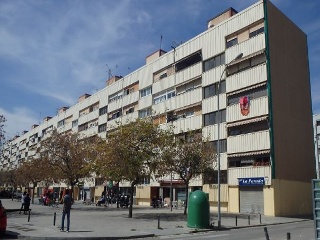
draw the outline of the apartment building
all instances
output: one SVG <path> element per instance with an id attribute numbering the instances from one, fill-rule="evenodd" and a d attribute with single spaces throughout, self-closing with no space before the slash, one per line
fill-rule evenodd
<path id="1" fill-rule="evenodd" d="M 319 180 L 320 176 L 319 166 L 320 156 L 320 114 L 315 114 L 314 116 L 313 114 L 313 118 L 314 134 L 315 150 L 316 168 L 317 177 Z"/>
<path id="2" fill-rule="evenodd" d="M 117 121 L 126 121 L 153 115 L 155 124 L 165 128 L 168 124 L 175 126 L 175 134 L 201 128 L 204 136 L 208 136 L 213 143 L 219 146 L 220 157 L 221 209 L 226 212 L 241 213 L 254 212 L 272 216 L 303 215 L 312 213 L 311 181 L 316 175 L 315 166 L 307 42 L 307 36 L 269 1 L 263 0 L 240 12 L 230 8 L 208 21 L 208 29 L 202 33 L 179 46 L 175 46 L 167 52 L 161 49 L 148 56 L 144 66 L 123 77 L 116 76 L 108 80 L 106 87 L 93 95 L 84 94 L 74 106 L 61 108 L 56 116 L 45 118 L 42 124 L 33 126 L 31 130 L 10 140 L 4 147 L 5 158 L 1 161 L 1 169 L 9 169 L 16 166 L 24 159 L 35 154 L 37 144 L 49 135 L 54 127 L 61 131 L 78 131 L 88 136 L 97 135 L 105 138 L 107 133 Z M 183 200 L 185 195 L 183 183 L 176 174 L 175 175 L 148 181 L 136 187 L 135 196 L 136 204 L 149 204 L 152 196 L 160 195 L 164 198 L 169 196 L 172 183 L 174 201 Z M 210 209 L 217 209 L 217 170 L 193 180 L 189 190 L 201 189 L 209 193 Z M 89 194 L 98 196 L 103 188 L 101 180 L 93 178 L 85 182 L 84 187 Z M 124 183 L 120 186 L 124 189 L 128 185 Z"/>

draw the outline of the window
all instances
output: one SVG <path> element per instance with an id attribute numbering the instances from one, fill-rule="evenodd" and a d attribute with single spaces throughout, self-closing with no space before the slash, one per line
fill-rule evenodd
<path id="1" fill-rule="evenodd" d="M 73 121 L 72 122 L 72 127 L 76 127 L 78 124 L 78 119 L 77 119 Z"/>
<path id="2" fill-rule="evenodd" d="M 109 103 L 120 99 L 122 98 L 123 92 L 119 92 L 114 94 L 113 94 L 109 96 Z"/>
<path id="3" fill-rule="evenodd" d="M 124 92 L 124 96 L 128 95 L 134 92 L 134 88 L 127 88 L 129 89 L 125 89 Z"/>
<path id="4" fill-rule="evenodd" d="M 229 66 L 227 71 L 228 75 L 229 76 L 234 74 L 240 72 L 258 65 L 262 64 L 266 62 L 266 58 L 264 53 L 259 53 L 261 54 L 254 55 L 250 58 L 246 59 L 235 64 L 233 64 Z"/>
<path id="5" fill-rule="evenodd" d="M 249 38 L 251 38 L 255 36 L 259 35 L 259 34 L 264 32 L 264 27 L 262 27 L 254 31 L 249 33 Z"/>
<path id="6" fill-rule="evenodd" d="M 64 119 L 62 120 L 60 120 L 57 125 L 57 127 L 61 127 L 64 126 Z"/>
<path id="7" fill-rule="evenodd" d="M 266 96 L 267 96 L 267 90 L 266 85 L 251 89 L 247 91 L 244 91 L 240 93 L 232 95 L 228 97 L 227 102 L 228 106 L 232 105 L 237 104 L 239 103 L 240 97 L 247 96 L 248 96 L 249 100 L 251 100 Z"/>
<path id="8" fill-rule="evenodd" d="M 160 79 L 166 78 L 167 76 L 167 72 L 166 72 L 162 74 L 161 74 L 159 78 Z"/>
<path id="9" fill-rule="evenodd" d="M 146 88 L 145 88 L 141 90 L 140 91 L 140 96 L 141 98 L 152 94 L 152 87 L 151 86 Z"/>
<path id="10" fill-rule="evenodd" d="M 186 118 L 194 116 L 194 110 L 189 110 L 191 111 L 187 111 L 185 114 L 185 116 Z"/>
<path id="11" fill-rule="evenodd" d="M 175 90 L 171 90 L 169 91 L 164 93 L 160 93 L 162 94 L 155 97 L 154 98 L 154 104 L 158 104 L 159 103 L 167 100 L 168 99 L 175 97 L 176 93 Z"/>
<path id="12" fill-rule="evenodd" d="M 202 61 L 202 55 L 200 50 L 199 52 L 197 52 L 176 63 L 175 68 L 176 72 L 180 71 L 193 65 L 201 61 Z"/>
<path id="13" fill-rule="evenodd" d="M 218 83 L 217 83 L 204 87 L 203 91 L 204 91 L 203 93 L 204 99 L 214 96 L 218 94 Z M 220 94 L 226 92 L 226 81 L 224 80 L 220 82 Z"/>
<path id="14" fill-rule="evenodd" d="M 99 116 L 106 114 L 108 110 L 108 107 L 106 106 L 99 109 Z"/>
<path id="15" fill-rule="evenodd" d="M 84 123 L 86 124 L 79 125 L 78 128 L 78 132 L 80 132 L 88 129 L 88 123 Z"/>
<path id="16" fill-rule="evenodd" d="M 238 44 L 238 40 L 239 39 L 235 38 L 233 39 L 232 39 L 226 42 L 226 48 L 229 48 L 237 44 Z"/>
<path id="17" fill-rule="evenodd" d="M 236 126 L 228 128 L 228 136 L 234 136 L 238 135 L 251 133 L 261 131 L 268 130 L 269 128 L 268 122 L 265 120 L 263 121 L 255 122 L 247 124 Z"/>
<path id="18" fill-rule="evenodd" d="M 229 158 L 228 161 L 229 168 L 233 167 L 237 167 L 256 166 L 269 166 L 270 164 L 270 155 L 266 154 L 262 154 L 262 155 L 249 156 L 237 157 L 233 158 Z"/>
<path id="19" fill-rule="evenodd" d="M 139 118 L 143 118 L 151 115 L 152 113 L 152 112 L 151 108 L 146 108 L 148 109 L 139 110 Z"/>
<path id="20" fill-rule="evenodd" d="M 227 152 L 227 140 L 225 139 L 220 139 L 220 153 L 223 153 Z M 214 141 L 212 142 L 211 142 L 216 150 L 218 150 L 217 145 L 218 147 L 218 141 Z"/>
<path id="21" fill-rule="evenodd" d="M 106 131 L 107 127 L 106 123 L 98 126 L 98 131 L 99 133 L 104 132 Z"/>
<path id="22" fill-rule="evenodd" d="M 218 120 L 220 120 L 219 123 L 225 122 L 226 120 L 226 110 L 224 109 L 222 110 L 219 111 L 219 113 L 220 117 L 219 118 L 216 110 L 216 112 L 212 112 L 204 115 L 204 126 L 213 125 L 218 123 Z"/>
<path id="23" fill-rule="evenodd" d="M 213 169 L 206 169 L 203 175 L 203 183 L 206 184 L 217 184 L 218 182 L 218 171 Z M 227 170 L 221 170 L 220 173 L 220 183 L 223 184 L 227 184 Z"/>
<path id="24" fill-rule="evenodd" d="M 223 53 L 221 54 L 216 56 L 212 58 L 205 61 L 204 60 L 203 66 L 203 70 L 204 72 L 216 67 L 220 66 L 221 65 L 225 64 L 225 54 Z"/>
<path id="25" fill-rule="evenodd" d="M 122 110 L 118 111 L 112 114 L 110 118 L 107 120 L 112 120 L 120 117 L 121 115 L 122 117 L 122 111 L 120 111 Z"/>
<path id="26" fill-rule="evenodd" d="M 129 114 L 134 112 L 134 107 L 129 108 L 126 112 L 126 114 Z"/>

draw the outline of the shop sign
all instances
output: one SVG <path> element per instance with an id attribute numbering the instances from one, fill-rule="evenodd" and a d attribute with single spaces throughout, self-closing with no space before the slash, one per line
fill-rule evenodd
<path id="1" fill-rule="evenodd" d="M 239 182 L 239 186 L 263 186 L 265 183 L 264 177 L 255 177 L 253 178 L 238 178 Z"/>

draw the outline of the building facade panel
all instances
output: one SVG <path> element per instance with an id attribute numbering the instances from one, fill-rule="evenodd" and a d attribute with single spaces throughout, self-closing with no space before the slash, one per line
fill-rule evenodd
<path id="1" fill-rule="evenodd" d="M 232 75 L 228 77 L 226 87 L 227 92 L 231 92 L 248 87 L 249 86 L 256 85 L 260 83 L 266 82 L 267 78 L 267 71 L 266 64 L 263 64 L 256 66 L 248 70 L 245 70 L 241 72 Z"/>
<path id="2" fill-rule="evenodd" d="M 227 150 L 228 154 L 237 153 L 249 152 L 270 149 L 270 140 L 269 131 L 261 131 L 257 132 L 235 136 L 231 136 L 227 138 Z"/>
<path id="3" fill-rule="evenodd" d="M 152 87 L 153 89 L 153 94 L 155 94 L 159 93 L 165 89 L 167 89 L 175 87 L 175 75 L 171 75 L 164 78 L 154 83 Z"/>
<path id="4" fill-rule="evenodd" d="M 188 80 L 201 76 L 202 72 L 202 62 L 197 63 L 183 70 L 176 73 L 175 82 L 176 85 L 178 85 L 188 81 Z"/>
<path id="5" fill-rule="evenodd" d="M 227 107 L 227 112 L 226 119 L 227 117 L 227 122 L 231 122 L 240 121 L 247 119 L 255 118 L 260 116 L 264 116 L 268 115 L 268 98 L 266 97 L 260 97 L 262 98 L 255 99 L 250 101 L 249 113 L 246 116 L 241 113 L 240 104 L 236 104 Z"/>
<path id="6" fill-rule="evenodd" d="M 239 178 L 246 178 L 263 177 L 265 182 L 265 185 L 271 185 L 271 178 L 272 180 L 271 171 L 271 166 L 258 166 L 254 167 L 240 167 L 228 168 L 228 185 L 233 186 L 239 186 Z"/>

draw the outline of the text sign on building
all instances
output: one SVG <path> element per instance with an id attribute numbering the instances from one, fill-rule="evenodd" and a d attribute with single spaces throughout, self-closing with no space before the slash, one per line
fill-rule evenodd
<path id="1" fill-rule="evenodd" d="M 238 178 L 239 182 L 239 186 L 263 186 L 265 183 L 264 177 L 255 177 L 253 178 Z"/>

